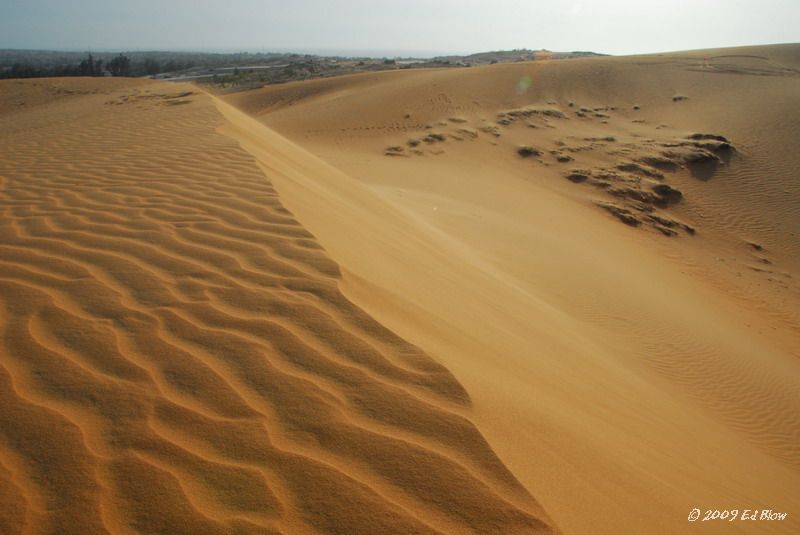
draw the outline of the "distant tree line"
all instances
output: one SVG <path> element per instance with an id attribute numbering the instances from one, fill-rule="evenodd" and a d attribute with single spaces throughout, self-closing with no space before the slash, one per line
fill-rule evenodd
<path id="1" fill-rule="evenodd" d="M 90 53 L 80 62 L 70 63 L 50 64 L 41 62 L 25 61 L 15 61 L 10 67 L 0 68 L 0 78 L 72 77 L 97 76 L 106 76 L 127 77 L 150 76 L 165 72 L 175 72 L 193 67 L 195 63 L 171 59 L 163 63 L 153 57 L 146 57 L 137 61 L 132 61 L 126 54 L 120 54 L 109 59 L 96 58 Z"/>

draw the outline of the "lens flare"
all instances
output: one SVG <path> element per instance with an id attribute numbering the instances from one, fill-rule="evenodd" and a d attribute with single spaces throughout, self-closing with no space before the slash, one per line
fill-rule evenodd
<path id="1" fill-rule="evenodd" d="M 522 94 L 526 93 L 532 84 L 532 80 L 530 76 L 524 75 L 518 82 L 516 87 L 516 91 L 518 95 L 522 95 Z"/>

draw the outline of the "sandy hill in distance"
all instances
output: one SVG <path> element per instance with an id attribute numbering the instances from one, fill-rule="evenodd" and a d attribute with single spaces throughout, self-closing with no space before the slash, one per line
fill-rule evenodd
<path id="1" fill-rule="evenodd" d="M 406 70 L 285 84 L 216 98 L 191 85 L 115 79 L 50 79 L 0 82 L 0 533 L 795 533 L 800 527 L 800 185 L 797 144 L 800 115 L 800 44 L 507 64 L 464 69 Z M 790 513 L 784 522 L 688 523 L 692 509 L 769 509 Z"/>
<path id="2" fill-rule="evenodd" d="M 398 72 L 275 86 L 226 97 L 232 104 L 337 169 L 286 168 L 248 139 L 245 147 L 256 155 L 287 205 L 342 267 L 344 292 L 392 330 L 431 353 L 456 375 L 473 398 L 476 423 L 514 474 L 529 488 L 565 533 L 684 533 L 691 528 L 686 519 L 692 507 L 798 510 L 800 469 L 800 239 L 800 157 L 794 147 L 800 135 L 800 45 L 782 45 L 637 56 L 510 64 L 459 70 Z M 796 514 L 791 524 L 702 524 L 703 532 L 790 533 L 798 529 Z"/>

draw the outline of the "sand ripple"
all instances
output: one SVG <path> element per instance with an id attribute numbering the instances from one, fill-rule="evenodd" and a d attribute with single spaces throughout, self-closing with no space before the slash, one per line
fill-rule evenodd
<path id="1" fill-rule="evenodd" d="M 276 192 L 248 154 L 214 129 L 223 121 L 207 96 L 192 94 L 185 105 L 172 106 L 176 86 L 134 83 L 92 93 L 83 81 L 57 81 L 60 86 L 72 84 L 69 96 L 29 106 L 24 115 L 6 108 L 0 116 L 0 418 L 0 533 L 539 533 L 553 530 L 538 505 L 503 465 L 469 419 L 470 398 L 451 374 L 428 355 L 388 331 L 343 297 L 338 288 L 339 268 L 281 204 Z"/>

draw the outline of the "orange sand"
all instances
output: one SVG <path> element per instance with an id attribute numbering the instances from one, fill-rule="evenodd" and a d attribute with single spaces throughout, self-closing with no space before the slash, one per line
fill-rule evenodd
<path id="1" fill-rule="evenodd" d="M 112 79 L 10 80 L 0 87 L 0 533 L 366 533 L 562 533 L 566 534 L 793 533 L 800 531 L 800 159 L 800 44 L 630 57 L 548 61 L 448 70 L 407 70 L 280 85 L 220 98 L 188 85 Z M 784 522 L 687 522 L 693 508 L 788 511 Z"/>
<path id="2" fill-rule="evenodd" d="M 4 81 L 0 157 L 2 192 L 0 239 L 0 533 L 160 533 L 379 533 L 554 532 L 539 505 L 500 461 L 473 424 L 470 396 L 448 371 L 424 352 L 380 325 L 340 293 L 340 268 L 285 208 L 252 157 L 216 128 L 226 124 L 210 97 L 189 86 L 98 80 Z"/>

